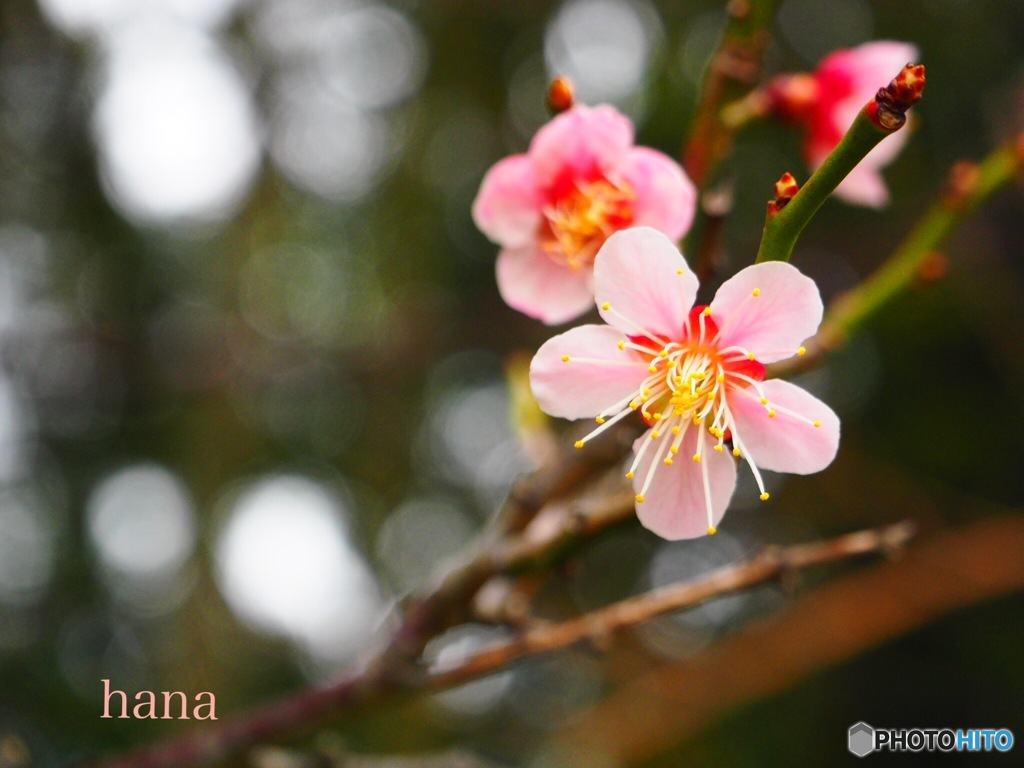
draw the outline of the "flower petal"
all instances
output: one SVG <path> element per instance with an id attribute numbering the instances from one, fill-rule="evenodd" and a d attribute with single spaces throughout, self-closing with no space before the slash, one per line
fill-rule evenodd
<path id="1" fill-rule="evenodd" d="M 528 243 L 536 238 L 542 217 L 543 198 L 531 159 L 526 155 L 514 155 L 498 162 L 487 172 L 472 206 L 473 219 L 479 229 L 491 240 L 505 247 L 517 247 Z"/>
<path id="2" fill-rule="evenodd" d="M 889 201 L 890 197 L 887 185 L 878 168 L 869 164 L 870 154 L 846 176 L 834 191 L 835 196 L 848 203 L 877 209 L 885 206 Z"/>
<path id="3" fill-rule="evenodd" d="M 636 147 L 629 150 L 616 171 L 632 188 L 635 194 L 633 225 L 638 226 L 650 226 L 664 233 L 673 241 L 678 241 L 690 228 L 695 213 L 697 196 L 695 187 L 679 165 L 667 155 L 645 147 Z"/>
<path id="4" fill-rule="evenodd" d="M 728 403 L 734 419 L 733 432 L 745 452 L 759 468 L 780 472 L 808 474 L 820 471 L 832 462 L 838 449 L 840 430 L 839 418 L 829 406 L 798 386 L 779 379 L 770 379 L 760 385 L 769 404 L 764 407 L 752 389 L 730 392 Z M 776 415 L 770 419 L 766 408 L 774 409 Z M 793 415 L 804 416 L 810 423 Z M 820 427 L 812 426 L 815 421 L 820 422 Z"/>
<path id="5" fill-rule="evenodd" d="M 721 285 L 711 304 L 712 315 L 721 331 L 719 347 L 740 346 L 754 353 L 758 361 L 767 363 L 793 356 L 801 343 L 816 332 L 823 316 L 823 305 L 816 283 L 787 262 L 771 261 L 747 267 Z"/>
<path id="6" fill-rule="evenodd" d="M 591 273 L 587 270 L 574 271 L 567 266 L 558 264 L 541 251 L 538 245 L 532 244 L 518 248 L 502 250 L 496 264 L 496 276 L 499 292 L 509 306 L 549 325 L 559 324 L 575 318 L 587 311 L 592 305 L 593 298 Z"/>
<path id="7" fill-rule="evenodd" d="M 595 299 L 605 321 L 629 334 L 637 334 L 640 329 L 669 338 L 678 339 L 697 294 L 698 281 L 673 243 L 663 233 L 648 227 L 637 227 L 615 233 L 606 242 L 596 256 L 594 268 Z M 606 302 L 611 309 L 603 309 Z"/>
<path id="8" fill-rule="evenodd" d="M 636 392 L 647 374 L 646 365 L 631 352 L 620 350 L 617 344 L 625 338 L 622 333 L 606 325 L 583 325 L 547 340 L 538 351 L 531 362 L 530 373 L 531 386 L 535 397 L 542 410 L 553 416 L 570 419 L 592 418 Z M 589 362 L 573 358 L 607 362 Z"/>
<path id="9" fill-rule="evenodd" d="M 557 116 L 538 131 L 530 145 L 529 154 L 535 165 L 540 183 L 544 186 L 550 185 L 567 173 L 574 178 L 592 177 L 596 172 L 606 173 L 615 167 L 633 143 L 634 133 L 632 123 L 626 117 L 610 106 L 603 105 L 596 107 L 577 106 Z"/>
<path id="10" fill-rule="evenodd" d="M 637 514 L 642 525 L 663 538 L 673 540 L 699 537 L 708 534 L 707 506 L 704 489 L 704 473 L 707 477 L 712 507 L 712 525 L 717 526 L 726 511 L 736 485 L 736 464 L 730 454 L 713 452 L 710 448 L 714 439 L 705 434 L 705 450 L 700 463 L 693 462 L 691 458 L 697 449 L 698 430 L 690 428 L 684 438 L 680 453 L 672 466 L 663 465 L 665 438 L 650 444 L 636 471 L 633 482 L 635 491 L 640 493 L 652 461 L 660 462 L 653 479 L 645 494 L 645 501 L 637 505 Z M 646 436 L 635 441 L 634 450 L 638 450 Z"/>

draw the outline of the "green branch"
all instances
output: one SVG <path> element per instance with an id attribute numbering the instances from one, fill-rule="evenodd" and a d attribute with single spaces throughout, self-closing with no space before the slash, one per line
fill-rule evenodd
<path id="1" fill-rule="evenodd" d="M 924 67 L 908 65 L 860 111 L 845 135 L 803 187 L 790 198 L 778 199 L 769 203 L 767 217 L 756 261 L 761 262 L 774 260 L 789 261 L 799 235 L 823 203 L 849 173 L 882 139 L 900 129 L 906 122 L 905 112 L 920 98 L 924 85 Z"/>
<path id="2" fill-rule="evenodd" d="M 822 326 L 822 333 L 829 339 L 845 338 L 914 282 L 929 260 L 959 225 L 994 193 L 1018 179 L 1024 169 L 1024 133 L 1017 138 L 993 152 L 978 165 L 962 162 L 954 166 L 944 192 L 931 206 L 908 235 L 881 267 L 859 286 L 838 299 Z"/>

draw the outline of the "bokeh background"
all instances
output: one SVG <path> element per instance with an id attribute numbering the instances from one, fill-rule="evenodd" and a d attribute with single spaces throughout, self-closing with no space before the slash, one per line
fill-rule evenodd
<path id="1" fill-rule="evenodd" d="M 693 112 L 701 74 L 725 19 L 720 2 L 413 0 L 3 0 L 0 11 L 0 766 L 56 766 L 190 727 L 189 723 L 100 720 L 100 678 L 124 690 L 214 691 L 219 717 L 330 676 L 374 643 L 396 601 L 467 543 L 535 456 L 510 418 L 506 367 L 516 353 L 530 354 L 552 332 L 502 305 L 492 280 L 495 249 L 474 229 L 468 210 L 484 170 L 501 156 L 522 149 L 545 118 L 542 93 L 551 74 L 568 73 L 586 103 L 613 102 L 635 119 L 641 141 L 676 155 Z M 555 617 L 687 577 L 768 543 L 800 540 L 911 517 L 936 525 L 957 524 L 1022 504 L 1024 194 L 1007 189 L 957 233 L 950 245 L 951 278 L 907 296 L 803 382 L 835 406 L 844 420 L 844 443 L 833 467 L 810 478 L 769 478 L 770 506 L 742 487 L 718 537 L 668 545 L 632 525 L 598 538 L 544 588 L 539 610 Z M 833 297 L 879 264 L 933 196 L 954 160 L 979 157 L 1024 126 L 1024 6 L 1016 0 L 783 1 L 768 58 L 768 72 L 808 69 L 831 49 L 885 37 L 916 42 L 929 71 L 913 141 L 887 173 L 895 200 L 882 214 L 828 203 L 809 228 L 793 260 Z M 735 714 L 652 765 L 828 765 L 846 758 L 845 729 L 855 721 L 908 726 L 1009 726 L 1024 738 L 1024 609 L 1016 597 L 962 612 Z M 771 586 L 652 624 L 625 638 L 610 659 L 584 649 L 526 663 L 479 684 L 350 723 L 331 742 L 362 753 L 463 751 L 498 765 L 531 765 L 553 732 L 607 692 L 611 662 L 630 670 L 698 653 L 725 633 L 791 599 Z M 728 166 L 737 202 L 724 236 L 730 271 L 751 262 L 771 184 L 786 169 L 806 178 L 796 134 L 764 125 L 744 133 Z M 433 653 L 460 654 L 501 630 L 468 627 L 444 639 Z"/>

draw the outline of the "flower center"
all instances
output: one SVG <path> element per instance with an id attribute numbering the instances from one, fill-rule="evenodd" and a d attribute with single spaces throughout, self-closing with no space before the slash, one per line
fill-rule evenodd
<path id="1" fill-rule="evenodd" d="M 570 183 L 564 191 L 557 193 L 553 202 L 544 209 L 545 218 L 541 233 L 541 247 L 552 259 L 575 270 L 591 265 L 599 249 L 610 235 L 633 222 L 634 189 L 623 183 L 616 185 L 604 178 L 599 178 L 593 181 Z"/>

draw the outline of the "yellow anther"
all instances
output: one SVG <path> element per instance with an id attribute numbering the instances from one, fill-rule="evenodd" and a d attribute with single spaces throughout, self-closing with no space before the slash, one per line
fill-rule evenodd
<path id="1" fill-rule="evenodd" d="M 620 351 L 625 349 L 625 341 L 620 340 L 617 345 Z"/>
<path id="2" fill-rule="evenodd" d="M 760 399 L 760 403 L 763 405 L 767 405 L 769 401 L 768 400 L 768 399 L 763 397 L 761 398 Z"/>
<path id="3" fill-rule="evenodd" d="M 670 448 L 670 452 L 674 455 L 678 454 L 679 450 L 678 446 L 673 446 Z"/>
<path id="4" fill-rule="evenodd" d="M 672 427 L 672 431 L 673 435 L 677 435 L 679 434 L 681 429 L 679 426 Z"/>
<path id="5" fill-rule="evenodd" d="M 802 346 L 800 346 L 797 351 L 797 355 L 800 356 L 804 356 L 806 353 L 806 347 Z"/>
<path id="6" fill-rule="evenodd" d="M 584 441 L 582 440 L 577 440 L 574 444 L 575 448 L 580 449 L 584 448 Z"/>
<path id="7" fill-rule="evenodd" d="M 717 528 L 713 526 L 709 527 L 707 531 L 708 535 L 715 535 L 717 532 Z"/>
<path id="8" fill-rule="evenodd" d="M 725 450 L 724 449 L 723 445 L 719 444 L 718 444 L 713 447 L 716 452 L 721 453 Z"/>
<path id="9" fill-rule="evenodd" d="M 681 375 L 677 375 L 673 377 L 674 383 L 677 385 L 681 385 L 683 382 L 683 378 Z"/>
<path id="10" fill-rule="evenodd" d="M 696 371 L 690 374 L 691 379 L 698 380 L 703 380 L 706 376 L 706 372 Z"/>
<path id="11" fill-rule="evenodd" d="M 761 501 L 766 501 L 770 498 L 770 494 L 766 492 L 760 494 L 760 497 L 759 497 Z"/>
<path id="12" fill-rule="evenodd" d="M 561 358 L 563 362 L 569 362 L 571 357 L 567 354 L 563 354 Z"/>
<path id="13" fill-rule="evenodd" d="M 604 302 L 601 306 L 602 310 L 606 311 L 610 310 L 610 306 L 611 306 L 609 302 Z"/>
<path id="14" fill-rule="evenodd" d="M 664 460 L 664 464 L 671 466 L 673 463 L 673 459 L 670 457 L 666 457 Z"/>
<path id="15" fill-rule="evenodd" d="M 725 374 L 719 374 L 717 377 L 717 382 L 721 383 L 725 381 Z"/>
<path id="16" fill-rule="evenodd" d="M 601 424 L 605 423 L 605 419 L 601 416 L 597 416 L 595 419 L 597 424 Z"/>
<path id="17" fill-rule="evenodd" d="M 735 457 L 740 457 L 741 453 L 740 449 L 736 448 L 734 448 L 732 452 Z"/>
<path id="18" fill-rule="evenodd" d="M 820 428 L 821 426 L 821 422 L 817 420 L 813 422 L 813 426 L 816 428 Z"/>
<path id="19" fill-rule="evenodd" d="M 775 418 L 776 414 L 776 410 L 769 410 L 767 414 L 769 418 Z"/>
<path id="20" fill-rule="evenodd" d="M 654 440 L 658 439 L 660 437 L 660 433 L 656 430 L 653 430 L 651 434 L 651 438 Z"/>
<path id="21" fill-rule="evenodd" d="M 699 416 L 695 414 L 692 419 L 694 425 L 698 425 L 702 423 L 702 418 Z"/>
<path id="22" fill-rule="evenodd" d="M 753 297 L 757 297 L 760 295 L 761 291 L 759 288 L 755 288 L 752 292 Z"/>
<path id="23" fill-rule="evenodd" d="M 755 360 L 755 356 L 754 353 L 750 352 L 748 354 L 748 359 L 752 361 Z"/>
<path id="24" fill-rule="evenodd" d="M 683 269 L 678 269 L 677 271 L 677 275 L 683 275 L 685 272 L 685 270 Z"/>
<path id="25" fill-rule="evenodd" d="M 669 354 L 667 350 L 663 349 L 659 352 L 659 357 L 663 358 L 661 359 L 667 358 Z"/>
<path id="26" fill-rule="evenodd" d="M 635 500 L 637 504 L 643 503 L 645 501 L 645 497 L 641 494 L 639 494 L 635 496 Z"/>
<path id="27" fill-rule="evenodd" d="M 632 479 L 636 476 L 635 475 L 633 471 L 630 471 L 626 473 L 625 477 L 628 479 Z"/>
<path id="28" fill-rule="evenodd" d="M 664 416 L 660 413 L 655 413 L 653 416 L 653 420 L 656 421 L 660 421 L 663 417 Z"/>
<path id="29" fill-rule="evenodd" d="M 693 456 L 693 462 L 696 463 L 700 463 L 701 459 L 701 455 L 699 453 L 695 453 Z"/>
<path id="30" fill-rule="evenodd" d="M 652 374 L 657 372 L 657 368 L 655 364 L 652 363 L 649 367 L 648 369 L 649 373 L 653 373 Z"/>
<path id="31" fill-rule="evenodd" d="M 649 388 L 644 388 L 642 393 L 644 397 L 649 397 L 651 394 L 651 389 Z"/>
<path id="32" fill-rule="evenodd" d="M 629 407 L 634 411 L 638 409 L 640 404 L 640 403 L 634 400 L 629 403 Z"/>
<path id="33" fill-rule="evenodd" d="M 703 311 L 703 315 L 706 316 L 710 316 L 711 314 L 711 308 L 709 307 L 705 307 Z"/>

